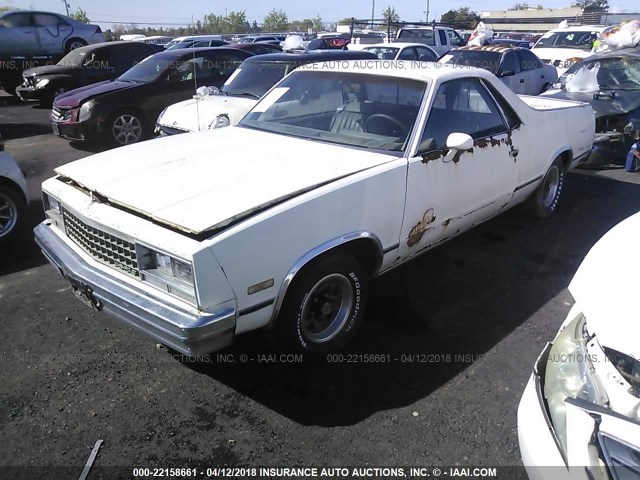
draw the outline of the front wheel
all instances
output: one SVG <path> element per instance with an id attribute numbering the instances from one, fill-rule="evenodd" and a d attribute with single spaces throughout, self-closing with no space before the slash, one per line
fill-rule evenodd
<path id="1" fill-rule="evenodd" d="M 556 158 L 547 171 L 542 181 L 538 187 L 525 202 L 524 207 L 529 214 L 537 218 L 542 219 L 547 218 L 556 210 L 563 186 L 564 180 L 564 166 L 560 158 Z"/>
<path id="2" fill-rule="evenodd" d="M 137 113 L 124 111 L 125 112 L 120 112 L 112 116 L 108 128 L 111 141 L 117 145 L 121 146 L 136 143 L 143 139 L 144 135 L 144 124 L 141 115 Z"/>
<path id="3" fill-rule="evenodd" d="M 23 198 L 16 190 L 5 184 L 0 184 L 0 244 L 16 237 L 24 225 L 26 213 L 26 204 Z"/>
<path id="4" fill-rule="evenodd" d="M 287 292 L 282 309 L 273 328 L 267 331 L 269 341 L 280 351 L 294 351 L 316 355 L 339 351 L 351 341 L 362 321 L 368 290 L 367 274 L 361 265 L 351 256 L 344 254 L 338 254 L 318 260 L 300 272 Z"/>

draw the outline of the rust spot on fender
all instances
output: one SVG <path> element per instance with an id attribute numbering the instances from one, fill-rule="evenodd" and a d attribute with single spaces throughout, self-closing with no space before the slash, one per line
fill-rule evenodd
<path id="1" fill-rule="evenodd" d="M 433 208 L 429 208 L 424 214 L 422 218 L 411 230 L 407 239 L 407 246 L 412 247 L 419 243 L 423 236 L 426 231 L 430 228 L 431 224 L 435 221 L 436 217 Z"/>
<path id="2" fill-rule="evenodd" d="M 422 163 L 427 163 L 430 161 L 438 160 L 438 159 L 442 158 L 446 155 L 447 151 L 439 150 L 436 151 L 428 152 L 422 155 L 423 161 L 422 159 Z"/>

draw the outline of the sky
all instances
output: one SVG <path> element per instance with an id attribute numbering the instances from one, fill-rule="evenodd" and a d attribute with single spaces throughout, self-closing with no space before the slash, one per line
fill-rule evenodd
<path id="1" fill-rule="evenodd" d="M 207 14 L 225 15 L 226 12 L 244 10 L 250 23 L 256 21 L 260 24 L 268 12 L 273 8 L 281 9 L 287 14 L 289 21 L 320 16 L 324 22 L 335 22 L 346 17 L 371 18 L 372 9 L 375 5 L 375 18 L 382 18 L 381 12 L 389 5 L 395 8 L 402 21 L 425 21 L 426 0 L 347 0 L 329 0 L 311 1 L 287 0 L 181 0 L 67 0 L 72 12 L 79 8 L 83 9 L 91 20 L 105 28 L 110 28 L 112 23 L 174 23 L 185 25 L 202 18 Z M 430 0 L 429 11 L 429 20 L 437 20 L 446 11 L 468 6 L 472 11 L 505 10 L 517 3 L 528 0 Z M 64 0 L 0 0 L 0 7 L 5 6 L 23 9 L 33 9 L 65 13 Z M 640 12 L 640 0 L 609 0 L 610 12 Z M 569 6 L 572 0 L 529 0 L 530 5 L 542 5 L 547 8 L 559 8 Z"/>

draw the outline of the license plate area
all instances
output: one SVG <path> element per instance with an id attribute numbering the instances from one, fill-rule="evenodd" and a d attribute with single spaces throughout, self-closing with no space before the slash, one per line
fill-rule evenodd
<path id="1" fill-rule="evenodd" d="M 103 307 L 102 302 L 93 295 L 93 290 L 90 286 L 85 284 L 85 283 L 73 278 L 66 274 L 63 275 L 69 283 L 75 296 L 83 303 L 94 310 L 101 311 Z"/>

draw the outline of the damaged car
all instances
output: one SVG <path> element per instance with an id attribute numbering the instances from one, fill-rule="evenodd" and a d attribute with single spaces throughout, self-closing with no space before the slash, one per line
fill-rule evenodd
<path id="1" fill-rule="evenodd" d="M 622 49 L 594 55 L 573 66 L 560 78 L 560 82 L 543 94 L 551 98 L 560 98 L 590 103 L 595 113 L 596 125 L 593 151 L 587 162 L 582 166 L 599 167 L 610 164 L 624 164 L 625 158 L 632 144 L 640 138 L 640 47 Z"/>
<path id="2" fill-rule="evenodd" d="M 589 104 L 516 95 L 497 78 L 483 69 L 423 68 L 416 62 L 392 62 L 385 68 L 375 68 L 379 60 L 325 61 L 300 66 L 273 86 L 235 126 L 166 137 L 98 154 L 55 168 L 56 176 L 42 183 L 46 220 L 34 230 L 37 244 L 87 305 L 109 313 L 171 348 L 188 355 L 208 353 L 230 345 L 238 334 L 260 329 L 279 350 L 321 355 L 344 348 L 364 322 L 370 280 L 521 203 L 534 218 L 546 218 L 557 209 L 566 173 L 592 150 L 593 113 Z"/>
<path id="3" fill-rule="evenodd" d="M 573 480 L 604 480 L 637 479 L 640 471 L 640 333 L 638 321 L 637 274 L 640 264 L 637 255 L 629 255 L 629 245 L 635 244 L 640 234 L 640 214 L 635 214 L 617 225 L 602 237 L 588 253 L 570 283 L 569 290 L 575 301 L 554 340 L 546 346 L 537 361 L 518 407 L 518 432 L 521 455 L 530 480 L 562 479 Z"/>

